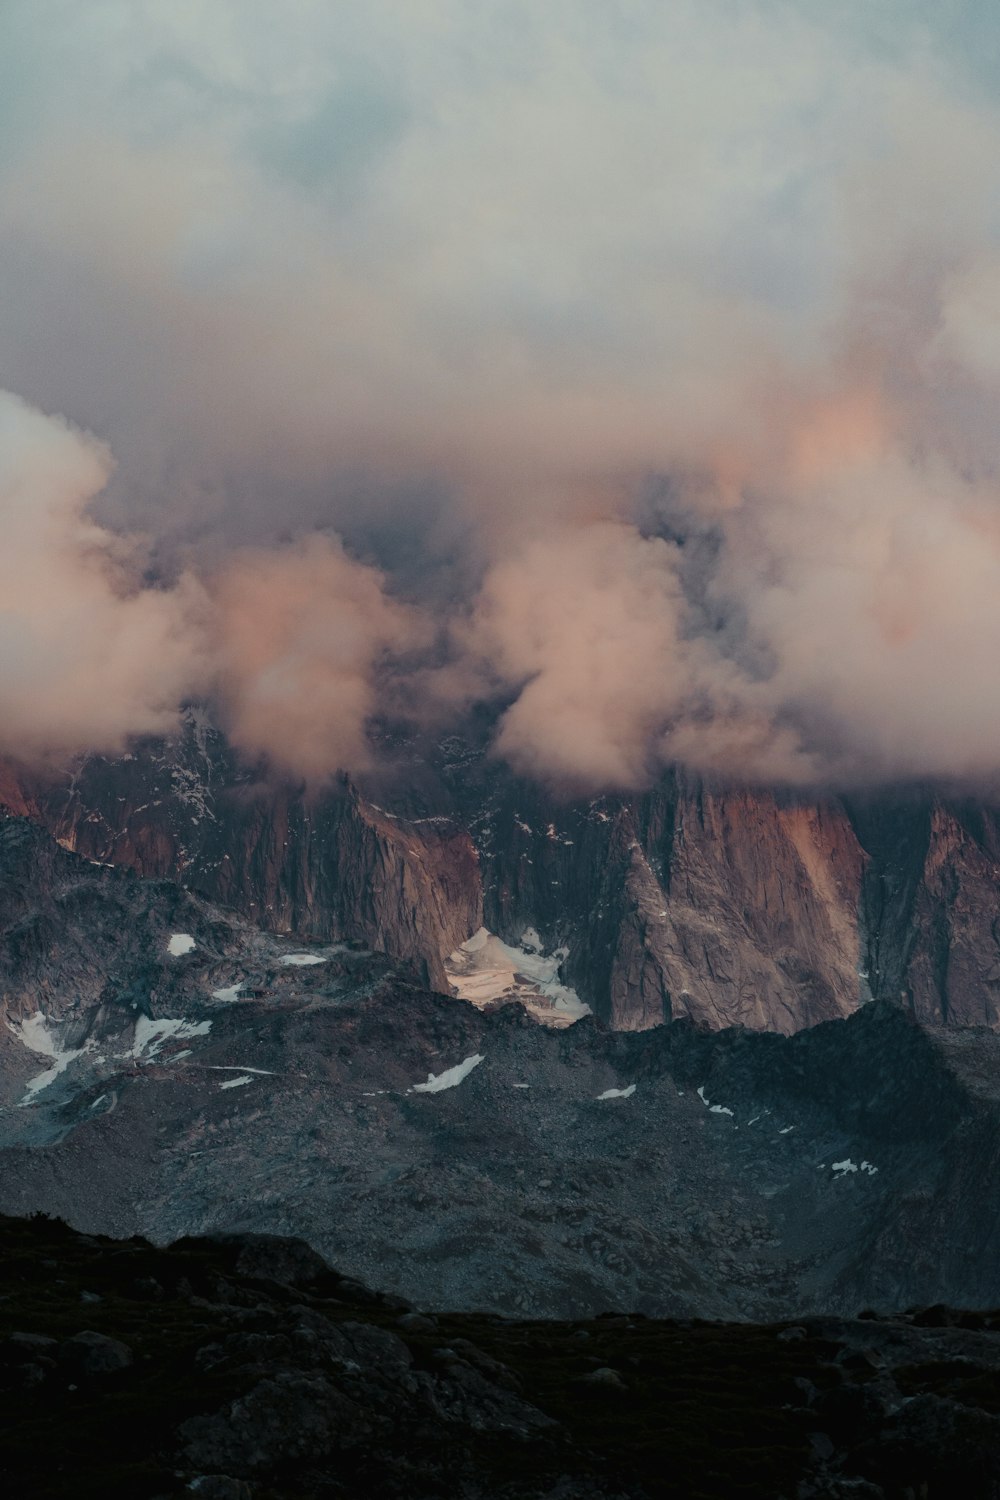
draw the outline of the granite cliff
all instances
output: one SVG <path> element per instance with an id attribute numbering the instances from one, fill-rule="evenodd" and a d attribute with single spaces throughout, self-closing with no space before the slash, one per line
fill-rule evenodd
<path id="1" fill-rule="evenodd" d="M 358 941 L 410 964 L 427 985 L 448 990 L 447 956 L 483 926 L 516 948 L 527 931 L 560 959 L 560 978 L 616 1030 L 642 1029 L 684 1015 L 715 1028 L 738 1024 L 786 1033 L 851 1013 L 868 998 L 888 998 L 935 1025 L 993 1025 L 1000 1015 L 1000 928 L 994 915 L 1000 883 L 1000 817 L 993 805 L 911 791 L 813 801 L 758 789 L 715 786 L 674 774 L 646 794 L 569 802 L 513 777 L 487 758 L 473 739 L 391 748 L 387 769 L 353 784 L 342 777 L 318 793 L 243 766 L 205 719 L 191 712 L 175 741 L 141 743 L 116 760 L 92 755 L 56 773 L 3 767 L 0 806 L 35 818 L 68 848 L 148 877 L 171 878 L 271 930 L 322 939 Z"/>

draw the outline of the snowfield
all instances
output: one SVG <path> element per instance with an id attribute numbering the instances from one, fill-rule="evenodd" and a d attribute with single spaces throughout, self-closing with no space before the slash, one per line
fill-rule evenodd
<path id="1" fill-rule="evenodd" d="M 451 954 L 445 963 L 446 972 L 457 996 L 481 1008 L 506 1000 L 521 1002 L 536 1019 L 549 1026 L 566 1027 L 591 1012 L 574 989 L 558 980 L 559 969 L 568 952 L 563 947 L 548 955 L 543 954 L 540 936 L 531 928 L 526 929 L 517 947 L 509 945 L 483 927 Z"/>

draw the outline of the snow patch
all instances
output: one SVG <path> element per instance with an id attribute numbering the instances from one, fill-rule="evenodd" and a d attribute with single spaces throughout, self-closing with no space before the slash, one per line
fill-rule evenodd
<path id="1" fill-rule="evenodd" d="M 250 1067 L 246 1065 L 237 1066 L 225 1065 L 209 1065 L 209 1070 L 214 1071 L 224 1071 L 257 1075 L 264 1076 L 274 1076 L 273 1071 Z"/>
<path id="2" fill-rule="evenodd" d="M 616 1098 L 627 1098 L 632 1096 L 636 1090 L 636 1086 L 634 1083 L 622 1089 L 612 1088 L 607 1089 L 596 1097 L 598 1101 Z"/>
<path id="3" fill-rule="evenodd" d="M 210 1020 L 199 1022 L 186 1021 L 182 1018 L 160 1018 L 140 1017 L 136 1023 L 131 1055 L 146 1062 L 154 1060 L 165 1042 L 172 1039 L 185 1039 L 206 1035 L 210 1032 L 212 1024 Z"/>
<path id="4" fill-rule="evenodd" d="M 255 1080 L 249 1075 L 245 1073 L 235 1078 L 220 1083 L 219 1088 L 223 1090 L 231 1089 L 250 1084 Z"/>
<path id="5" fill-rule="evenodd" d="M 832 1163 L 831 1170 L 842 1177 L 852 1173 L 864 1172 L 868 1175 L 875 1175 L 879 1169 L 865 1159 L 858 1165 L 850 1158 L 846 1158 L 841 1161 Z"/>
<path id="6" fill-rule="evenodd" d="M 697 1090 L 698 1096 L 711 1113 L 734 1117 L 734 1112 L 731 1108 L 717 1104 L 713 1105 L 707 1098 L 705 1092 L 705 1086 L 700 1086 Z"/>
<path id="7" fill-rule="evenodd" d="M 27 1082 L 25 1094 L 19 1102 L 19 1107 L 27 1106 L 78 1058 L 93 1048 L 93 1042 L 76 1049 L 64 1049 L 60 1045 L 51 1022 L 40 1011 L 18 1022 L 8 1022 L 8 1028 L 29 1051 L 50 1060 L 51 1066 Z"/>
<path id="8" fill-rule="evenodd" d="M 457 996 L 483 1009 L 498 1002 L 520 1001 L 537 1020 L 552 1027 L 566 1027 L 591 1012 L 574 989 L 559 981 L 559 970 L 569 951 L 562 947 L 545 956 L 541 938 L 535 929 L 528 927 L 523 933 L 518 946 L 507 945 L 485 928 L 481 928 L 449 956 L 445 963 L 445 969 Z"/>
<path id="9" fill-rule="evenodd" d="M 244 987 L 245 982 L 241 981 L 230 986 L 221 988 L 212 992 L 212 998 L 219 1002 L 228 1003 L 235 1003 L 240 997 L 240 992 Z"/>
<path id="10" fill-rule="evenodd" d="M 174 933 L 170 938 L 167 946 L 167 950 L 170 956 L 177 957 L 182 956 L 192 951 L 196 945 L 192 935 L 184 933 Z"/>
<path id="11" fill-rule="evenodd" d="M 290 966 L 301 967 L 317 965 L 328 961 L 328 954 L 301 953 L 282 955 L 278 962 L 283 966 Z"/>
<path id="12" fill-rule="evenodd" d="M 457 1087 L 485 1058 L 480 1054 L 475 1054 L 439 1075 L 429 1074 L 426 1083 L 412 1085 L 412 1092 L 434 1093 Z"/>

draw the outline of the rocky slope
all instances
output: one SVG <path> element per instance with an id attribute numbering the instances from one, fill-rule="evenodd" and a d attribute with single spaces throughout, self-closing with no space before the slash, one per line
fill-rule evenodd
<path id="1" fill-rule="evenodd" d="M 356 787 L 343 781 L 316 795 L 242 767 L 205 719 L 192 711 L 176 741 L 143 743 L 115 761 L 91 756 L 57 775 L 6 765 L 0 775 L 0 806 L 35 817 L 69 848 L 145 875 L 175 878 L 213 900 L 238 908 L 264 928 L 330 940 L 354 940 L 416 965 L 426 983 L 447 990 L 445 959 L 483 924 L 511 945 L 533 928 L 548 951 L 567 949 L 561 976 L 604 1021 L 619 1029 L 640 1029 L 686 1014 L 715 1028 L 737 1024 L 785 1032 L 851 1013 L 870 996 L 900 1001 L 922 1020 L 949 1025 L 995 1024 L 1000 1014 L 1000 932 L 994 914 L 1000 885 L 1000 819 L 994 807 L 910 793 L 816 803 L 670 777 L 648 795 L 569 803 L 515 779 L 487 757 L 477 736 L 434 744 L 390 744 L 382 759 L 389 768 Z"/>
<path id="2" fill-rule="evenodd" d="M 380 807 L 341 779 L 321 798 L 306 798 L 303 788 L 258 778 L 235 760 L 220 735 L 192 713 L 176 743 L 146 742 L 121 759 L 86 758 L 61 778 L 8 765 L 0 781 L 0 807 L 36 818 L 65 846 L 95 861 L 122 866 L 146 877 L 170 877 L 242 912 L 269 930 L 328 940 L 355 940 L 417 965 L 427 983 L 447 988 L 442 959 L 481 924 L 482 900 L 477 853 L 469 834 L 445 816 L 407 821 Z"/>
<path id="3" fill-rule="evenodd" d="M 262 1238 L 189 1239 L 161 1251 L 142 1241 L 82 1237 L 53 1221 L 0 1219 L 0 1477 L 11 1500 L 107 1500 L 200 1495 L 207 1500 L 318 1500 L 358 1496 L 492 1500 L 647 1500 L 670 1496 L 762 1500 L 993 1497 L 1000 1481 L 1000 1314 L 954 1314 L 940 1307 L 883 1320 L 806 1320 L 769 1326 L 676 1323 L 628 1317 L 538 1324 L 409 1309 L 333 1272 L 301 1242 Z"/>
<path id="4" fill-rule="evenodd" d="M 234 1229 L 299 1234 L 349 1273 L 426 1304 L 567 1317 L 613 1308 L 659 1315 L 767 1318 L 795 1310 L 846 1313 L 942 1300 L 974 1305 L 1000 1301 L 1000 1268 L 989 1188 L 1000 1171 L 1000 1040 L 991 1029 L 924 1029 L 899 1007 L 880 1002 L 788 1037 L 751 1030 L 701 1030 L 688 1019 L 640 1032 L 609 1032 L 590 1016 L 561 1031 L 537 1024 L 518 1004 L 485 1010 L 429 991 L 381 955 L 337 944 L 297 945 L 168 882 L 150 882 L 63 851 L 23 819 L 0 825 L 0 1210 L 54 1212 L 84 1229 L 157 1238 Z"/>

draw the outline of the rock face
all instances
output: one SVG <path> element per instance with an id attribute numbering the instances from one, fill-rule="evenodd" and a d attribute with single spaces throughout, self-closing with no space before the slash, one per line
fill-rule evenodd
<path id="1" fill-rule="evenodd" d="M 990 806 L 903 793 L 815 802 L 669 776 L 647 795 L 568 803 L 516 779 L 465 740 L 393 748 L 394 770 L 355 786 L 342 779 L 319 795 L 254 774 L 239 764 L 219 734 L 192 712 L 175 742 L 141 744 L 116 761 L 91 756 L 57 778 L 6 765 L 0 778 L 0 806 L 37 818 L 67 847 L 147 876 L 171 877 L 275 931 L 358 941 L 411 964 L 426 984 L 447 991 L 444 959 L 483 924 L 510 943 L 533 928 L 550 951 L 565 948 L 564 976 L 603 1021 L 621 1030 L 642 1029 L 685 1014 L 714 1028 L 737 1024 L 787 1033 L 847 1014 L 871 996 L 901 1001 L 919 1018 L 950 1025 L 994 1024 L 1000 1016 L 1000 937 L 993 932 L 1000 881 L 1000 815 Z"/>
<path id="2" fill-rule="evenodd" d="M 477 853 L 469 834 L 445 816 L 409 822 L 371 802 L 343 780 L 321 798 L 308 798 L 301 787 L 255 779 L 236 763 L 219 735 L 191 715 L 177 742 L 144 744 L 121 759 L 87 758 L 62 781 L 9 769 L 0 784 L 0 799 L 13 813 L 35 815 L 64 846 L 98 862 L 120 865 L 146 877 L 170 877 L 242 912 L 266 929 L 321 939 L 358 941 L 413 964 L 427 983 L 446 990 L 443 958 L 481 924 L 482 894 Z"/>
<path id="3" fill-rule="evenodd" d="M 993 806 L 965 801 L 945 802 L 909 797 L 897 801 L 851 806 L 851 818 L 869 857 L 862 881 L 860 916 L 863 962 L 872 995 L 899 1002 L 921 1019 L 947 1025 L 996 1025 L 1000 1019 L 1000 928 L 996 916 L 1000 877 L 1000 816 Z"/>
<path id="4" fill-rule="evenodd" d="M 605 798 L 582 806 L 547 806 L 537 793 L 518 785 L 494 803 L 480 826 L 487 924 L 513 937 L 528 924 L 569 947 L 568 976 L 597 1012 L 617 1029 L 639 1029 L 685 1014 L 712 1026 L 737 1024 L 786 1031 L 851 1012 L 859 1002 L 859 940 L 857 914 L 865 857 L 843 808 L 780 805 L 772 795 L 710 791 L 676 782 L 640 799 Z"/>
<path id="5" fill-rule="evenodd" d="M 771 796 L 679 791 L 670 806 L 662 795 L 618 812 L 605 870 L 605 900 L 598 905 L 599 918 L 573 956 L 573 970 L 582 982 L 605 961 L 609 1022 L 618 1029 L 633 1029 L 685 1014 L 712 1026 L 743 1025 L 786 1032 L 853 1011 L 859 1002 L 859 942 L 856 916 L 864 857 L 847 819 L 834 808 L 779 806 Z"/>
<path id="6" fill-rule="evenodd" d="M 912 952 L 906 976 L 905 998 L 919 1017 L 961 1026 L 995 1025 L 1000 1015 L 1000 926 L 997 919 L 997 899 L 1000 888 L 1000 841 L 995 814 L 983 809 L 965 809 L 965 819 L 958 810 L 935 807 L 931 813 L 927 854 L 914 906 Z"/>

